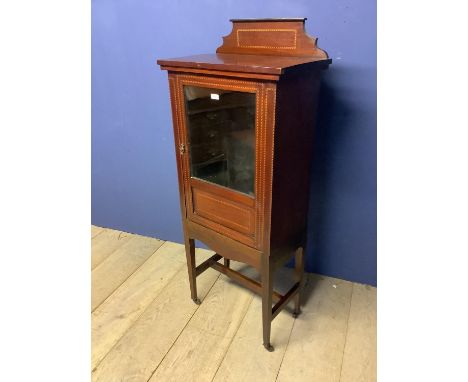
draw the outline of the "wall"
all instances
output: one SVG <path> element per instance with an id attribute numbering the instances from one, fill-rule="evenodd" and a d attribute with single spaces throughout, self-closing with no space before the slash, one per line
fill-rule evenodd
<path id="1" fill-rule="evenodd" d="M 92 2 L 92 224 L 179 242 L 182 238 L 175 159 L 167 77 L 155 63 L 156 59 L 212 52 L 221 44 L 221 36 L 227 35 L 231 29 L 230 18 L 274 17 L 307 17 L 306 28 L 309 34 L 319 37 L 319 46 L 325 49 L 334 62 L 324 76 L 314 157 L 306 268 L 310 271 L 345 279 L 376 285 L 376 6 L 375 0 L 280 1 L 238 0 L 221 1 L 209 0 L 101 0 Z"/>

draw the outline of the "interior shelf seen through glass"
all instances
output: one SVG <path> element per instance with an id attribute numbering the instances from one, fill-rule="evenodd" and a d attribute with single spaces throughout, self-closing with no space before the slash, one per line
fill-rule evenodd
<path id="1" fill-rule="evenodd" d="M 189 146 L 191 176 L 229 188 L 250 195 L 254 195 L 255 163 L 255 113 L 256 97 L 255 93 L 250 93 L 185 85 L 184 90 Z"/>

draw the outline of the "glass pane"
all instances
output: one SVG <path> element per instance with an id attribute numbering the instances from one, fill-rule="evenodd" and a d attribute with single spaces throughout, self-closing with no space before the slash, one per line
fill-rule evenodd
<path id="1" fill-rule="evenodd" d="M 184 90 L 187 118 L 191 176 L 198 178 L 248 194 L 254 195 L 255 159 L 255 93 L 250 93 L 190 86 L 184 86 Z"/>

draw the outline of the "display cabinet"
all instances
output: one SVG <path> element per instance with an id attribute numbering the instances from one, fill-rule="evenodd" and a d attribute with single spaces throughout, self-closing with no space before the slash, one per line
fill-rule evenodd
<path id="1" fill-rule="evenodd" d="M 291 19 L 253 19 L 231 20 L 234 28 L 214 54 L 205 54 L 173 59 L 161 59 L 157 62 L 168 74 L 176 150 L 180 199 L 189 279 L 192 299 L 198 304 L 196 278 L 211 266 L 262 296 L 263 344 L 267 350 L 273 351 L 270 341 L 271 321 L 290 301 L 294 299 L 294 315 L 300 313 L 300 294 L 303 283 L 304 260 L 309 192 L 309 173 L 311 150 L 321 71 L 331 63 L 326 52 L 317 47 L 317 39 L 307 35 L 304 28 L 305 18 Z M 274 271 L 295 257 L 295 283 L 284 296 L 273 290 Z M 230 268 L 230 260 L 239 261 L 256 268 L 260 274 L 260 283 Z M 194 239 L 204 243 L 217 254 L 196 267 Z"/>

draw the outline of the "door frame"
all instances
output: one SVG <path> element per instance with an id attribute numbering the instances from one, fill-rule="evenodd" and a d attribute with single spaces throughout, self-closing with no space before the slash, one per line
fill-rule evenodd
<path id="1" fill-rule="evenodd" d="M 178 170 L 179 176 L 179 187 L 184 196 L 181 202 L 183 218 L 202 225 L 219 233 L 257 249 L 262 250 L 269 248 L 269 243 L 264 243 L 265 233 L 265 229 L 270 230 L 271 206 L 271 196 L 273 165 L 273 154 L 276 84 L 271 81 L 262 81 L 216 77 L 212 76 L 179 73 L 170 75 L 171 95 L 173 107 L 174 128 Z M 209 88 L 256 93 L 255 133 L 255 170 L 254 193 L 253 197 L 231 189 L 192 177 L 190 173 L 188 132 L 185 108 L 185 101 L 183 89 L 184 85 Z M 202 185 L 204 189 L 233 204 L 233 208 L 252 208 L 253 212 L 254 226 L 253 232 L 249 235 L 236 231 L 232 226 L 211 220 L 205 216 L 201 216 L 194 211 L 193 186 L 197 187 Z"/>

